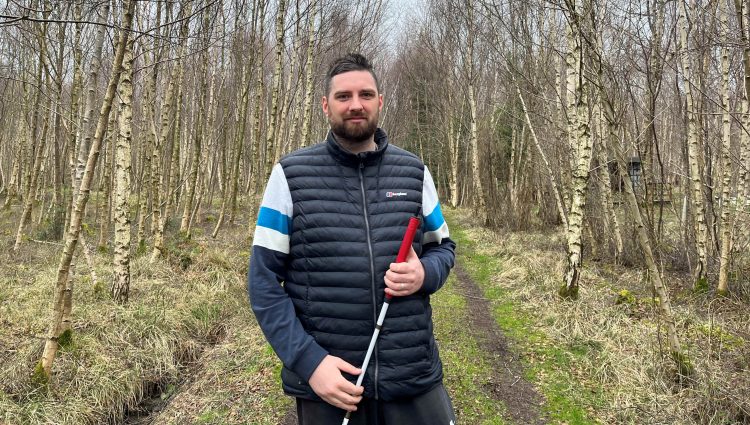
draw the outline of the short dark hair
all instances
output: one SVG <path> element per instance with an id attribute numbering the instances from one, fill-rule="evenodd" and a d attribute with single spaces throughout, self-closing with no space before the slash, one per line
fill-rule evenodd
<path id="1" fill-rule="evenodd" d="M 330 65 L 327 73 L 326 74 L 324 84 L 325 96 L 327 96 L 330 92 L 332 78 L 337 75 L 347 72 L 354 71 L 368 71 L 372 76 L 375 81 L 378 92 L 380 92 L 380 87 L 378 79 L 369 60 L 359 53 L 349 53 L 346 55 L 335 59 Z"/>

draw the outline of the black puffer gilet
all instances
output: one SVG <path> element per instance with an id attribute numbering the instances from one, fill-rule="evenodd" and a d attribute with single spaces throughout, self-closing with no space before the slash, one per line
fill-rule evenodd
<path id="1" fill-rule="evenodd" d="M 330 133 L 326 141 L 286 156 L 281 161 L 294 205 L 287 280 L 284 286 L 304 327 L 325 350 L 357 367 L 361 367 L 384 297 L 384 274 L 395 259 L 410 217 L 421 213 L 424 165 L 415 155 L 389 144 L 385 133 L 378 129 L 375 136 L 378 150 L 355 155 L 342 149 Z M 419 292 L 410 296 L 393 298 L 364 379 L 365 396 L 386 401 L 420 395 L 442 381 L 442 368 L 433 336 L 429 295 Z M 290 370 L 283 368 L 282 375 L 284 389 L 289 395 L 317 400 L 311 387 Z M 420 254 L 421 229 L 415 237 L 414 249 Z M 356 377 L 346 376 L 354 383 Z"/>

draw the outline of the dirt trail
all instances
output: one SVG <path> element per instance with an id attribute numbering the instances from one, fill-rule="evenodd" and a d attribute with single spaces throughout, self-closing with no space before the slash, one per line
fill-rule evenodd
<path id="1" fill-rule="evenodd" d="M 510 350 L 508 341 L 493 319 L 491 302 L 485 298 L 481 289 L 458 263 L 451 272 L 456 276 L 458 290 L 467 300 L 470 325 L 466 327 L 478 342 L 487 359 L 490 363 L 492 374 L 488 380 L 490 384 L 487 390 L 495 400 L 503 403 L 506 407 L 507 414 L 515 424 L 546 424 L 541 412 L 542 398 L 533 385 L 523 378 L 523 367 L 518 355 Z"/>

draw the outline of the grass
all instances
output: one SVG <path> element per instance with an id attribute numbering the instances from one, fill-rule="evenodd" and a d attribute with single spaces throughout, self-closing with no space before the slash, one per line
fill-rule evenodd
<path id="1" fill-rule="evenodd" d="M 445 385 L 451 396 L 459 423 L 484 424 L 505 424 L 503 417 L 504 409 L 483 388 L 487 387 L 485 381 L 491 374 L 490 365 L 486 357 L 486 353 L 482 352 L 476 340 L 466 331 L 467 309 L 467 300 L 455 291 L 455 277 L 451 276 L 443 288 L 432 299 L 436 337 L 440 350 L 440 355 L 444 365 Z"/>
<path id="2" fill-rule="evenodd" d="M 252 395 L 254 403 L 242 403 L 244 416 L 234 423 L 244 423 L 247 417 L 268 417 L 268 424 L 275 420 L 270 410 L 284 411 L 286 407 L 280 406 L 278 394 L 268 388 L 275 385 L 276 378 L 272 372 L 274 356 L 265 349 L 265 343 L 250 311 L 245 292 L 248 242 L 242 236 L 247 233 L 239 229 L 224 230 L 225 235 L 219 242 L 200 237 L 188 242 L 170 241 L 166 258 L 154 264 L 149 264 L 150 250 L 133 259 L 131 268 L 132 278 L 129 304 L 122 306 L 112 302 L 107 291 L 112 269 L 109 254 L 93 253 L 95 270 L 101 281 L 98 288 L 92 285 L 84 258 L 78 257 L 76 285 L 74 289 L 74 322 L 70 342 L 58 352 L 48 388 L 34 382 L 32 373 L 43 348 L 60 246 L 26 242 L 15 256 L 9 248 L 0 254 L 0 387 L 0 424 L 90 424 L 122 421 L 128 410 L 134 409 L 157 388 L 164 390 L 160 397 L 174 399 L 189 398 L 188 406 L 198 406 L 198 395 L 193 396 L 183 384 L 194 376 L 213 377 L 211 398 L 204 403 L 205 411 L 181 409 L 182 416 L 192 413 L 183 423 L 224 423 L 234 412 L 221 406 L 237 399 L 225 391 L 235 369 L 246 370 L 252 366 L 257 373 L 236 375 L 238 380 L 257 389 Z M 3 233 L 2 244 L 12 245 L 11 235 Z M 216 363 L 202 369 L 205 359 L 217 359 Z M 220 402 L 214 408 L 209 400 Z"/>
<path id="3" fill-rule="evenodd" d="M 580 348 L 567 350 L 563 347 L 554 346 L 543 332 L 535 328 L 535 319 L 520 308 L 508 295 L 508 290 L 492 284 L 494 277 L 501 273 L 508 273 L 508 267 L 513 259 L 509 257 L 495 257 L 483 252 L 479 247 L 483 241 L 477 241 L 469 237 L 457 222 L 456 213 L 449 210 L 446 215 L 450 222 L 451 234 L 458 244 L 458 259 L 477 284 L 482 287 L 485 297 L 493 301 L 493 316 L 504 333 L 522 349 L 524 359 L 534 359 L 526 362 L 528 368 L 525 378 L 539 385 L 545 398 L 544 410 L 549 420 L 554 423 L 583 424 L 592 424 L 597 422 L 589 418 L 582 406 L 587 402 L 593 404 L 599 403 L 595 394 L 579 386 L 567 371 L 580 355 Z"/>
<path id="4" fill-rule="evenodd" d="M 31 376 L 42 349 L 60 247 L 27 241 L 16 255 L 10 250 L 15 236 L 15 209 L 0 213 L 0 294 L 0 424 L 75 424 L 116 423 L 153 396 L 165 408 L 152 422 L 156 424 L 278 424 L 293 402 L 282 394 L 279 381 L 280 364 L 259 329 L 246 302 L 245 285 L 249 247 L 244 226 L 226 224 L 219 239 L 209 239 L 213 223 L 198 221 L 191 240 L 168 239 L 166 257 L 152 266 L 148 248 L 133 259 L 130 301 L 125 307 L 112 302 L 107 294 L 111 270 L 110 252 L 93 253 L 99 286 L 93 286 L 85 260 L 78 256 L 73 331 L 69 343 L 58 353 L 51 382 L 47 388 L 34 383 Z M 496 233 L 477 226 L 468 210 L 445 210 L 459 248 L 459 260 L 492 302 L 494 317 L 526 364 L 526 377 L 544 394 L 547 419 L 556 424 L 625 423 L 750 424 L 750 373 L 747 305 L 733 297 L 717 299 L 674 284 L 677 280 L 669 275 L 679 336 L 698 373 L 688 386 L 674 382 L 673 363 L 663 348 L 665 335 L 656 303 L 640 269 L 585 261 L 579 301 L 563 301 L 555 294 L 563 268 L 562 234 L 551 232 Z M 456 291 L 453 278 L 433 299 L 436 335 L 445 367 L 446 383 L 461 423 L 508 424 L 505 412 L 486 389 L 491 363 L 465 327 L 471 302 Z M 151 393 L 159 387 L 161 395 Z"/>
<path id="5" fill-rule="evenodd" d="M 696 294 L 685 288 L 680 277 L 665 273 L 665 280 L 671 288 L 675 319 L 680 339 L 697 372 L 690 381 L 675 381 L 676 370 L 666 346 L 666 334 L 658 308 L 642 270 L 604 263 L 584 262 L 579 301 L 562 300 L 555 294 L 564 269 L 564 235 L 550 231 L 498 233 L 477 226 L 469 210 L 445 210 L 453 237 L 460 243 L 459 259 L 493 302 L 496 322 L 513 341 L 527 364 L 528 378 L 538 386 L 546 399 L 546 409 L 552 423 L 582 424 L 589 423 L 730 424 L 750 423 L 750 404 L 746 397 L 750 387 L 748 368 L 749 349 L 746 341 L 750 320 L 745 313 L 748 306 L 738 299 L 714 299 L 708 294 Z M 622 293 L 627 294 L 627 302 L 622 302 Z"/>

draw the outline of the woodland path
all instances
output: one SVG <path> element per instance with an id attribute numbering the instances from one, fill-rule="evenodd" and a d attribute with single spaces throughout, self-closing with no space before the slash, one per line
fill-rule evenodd
<path id="1" fill-rule="evenodd" d="M 491 302 L 483 295 L 482 290 L 461 266 L 458 262 L 452 272 L 456 278 L 457 291 L 465 297 L 469 306 L 466 328 L 478 342 L 487 361 L 491 366 L 492 374 L 487 380 L 484 390 L 488 392 L 495 401 L 505 406 L 507 418 L 515 424 L 534 425 L 546 423 L 541 410 L 542 398 L 534 386 L 523 377 L 523 366 L 517 354 L 510 349 L 508 340 L 493 319 Z M 297 425 L 296 409 L 291 408 L 282 420 L 281 425 Z"/>

